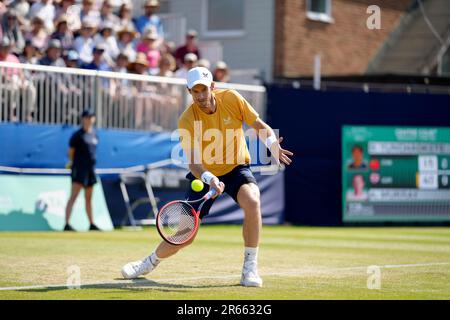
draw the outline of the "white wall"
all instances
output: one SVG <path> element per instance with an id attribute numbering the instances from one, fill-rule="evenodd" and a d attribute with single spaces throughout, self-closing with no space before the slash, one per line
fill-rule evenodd
<path id="1" fill-rule="evenodd" d="M 182 13 L 187 19 L 187 29 L 196 29 L 199 33 L 199 41 L 219 41 L 223 47 L 223 60 L 233 69 L 259 69 L 264 71 L 265 80 L 269 82 L 272 78 L 274 55 L 273 56 L 275 8 L 274 0 L 241 0 L 245 2 L 244 23 L 245 33 L 243 36 L 225 37 L 206 37 L 202 30 L 202 16 L 207 14 L 202 12 L 204 9 L 203 0 L 167 0 L 169 3 L 169 11 L 172 13 Z"/>

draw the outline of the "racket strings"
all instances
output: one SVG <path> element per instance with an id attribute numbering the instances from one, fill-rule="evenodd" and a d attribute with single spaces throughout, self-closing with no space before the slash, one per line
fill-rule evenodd
<path id="1" fill-rule="evenodd" d="M 164 235 L 166 239 L 173 243 L 182 243 L 188 240 L 191 236 L 194 230 L 196 225 L 195 218 L 192 211 L 192 207 L 188 204 L 183 202 L 178 202 L 170 205 L 163 209 L 163 210 L 160 214 L 159 225 L 159 229 Z"/>

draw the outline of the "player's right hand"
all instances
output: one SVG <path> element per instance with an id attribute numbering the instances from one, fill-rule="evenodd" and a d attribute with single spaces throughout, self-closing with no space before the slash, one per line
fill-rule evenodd
<path id="1" fill-rule="evenodd" d="M 67 169 L 71 169 L 72 167 L 72 161 L 71 163 L 70 161 L 66 163 L 65 168 Z"/>
<path id="2" fill-rule="evenodd" d="M 210 184 L 210 190 L 213 189 L 217 190 L 216 191 L 216 195 L 212 198 L 214 198 L 218 196 L 224 192 L 225 184 L 217 179 L 219 178 L 213 178 Z"/>

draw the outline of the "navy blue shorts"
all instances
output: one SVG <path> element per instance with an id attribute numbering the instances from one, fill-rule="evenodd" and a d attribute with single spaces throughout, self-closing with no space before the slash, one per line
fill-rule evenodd
<path id="1" fill-rule="evenodd" d="M 93 167 L 89 168 L 85 168 L 73 167 L 71 173 L 72 182 L 76 182 L 81 184 L 85 187 L 89 187 L 94 185 L 97 181 L 94 168 Z"/>
<path id="2" fill-rule="evenodd" d="M 239 165 L 232 170 L 228 173 L 222 176 L 218 176 L 219 180 L 225 184 L 225 191 L 238 204 L 237 195 L 241 186 L 248 183 L 258 184 L 250 169 L 250 165 Z M 193 191 L 190 186 L 186 194 L 186 200 L 195 200 L 200 198 L 206 194 L 209 190 L 209 185 L 205 184 L 203 191 L 197 192 Z M 200 218 L 202 218 L 208 214 L 210 209 L 216 198 L 209 200 L 205 202 L 200 213 Z M 187 179 L 191 181 L 196 179 L 194 175 L 189 172 L 186 176 Z M 194 204 L 194 209 L 199 209 Z"/>

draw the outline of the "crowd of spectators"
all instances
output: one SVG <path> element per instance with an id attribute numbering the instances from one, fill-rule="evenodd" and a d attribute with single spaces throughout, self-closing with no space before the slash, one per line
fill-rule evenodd
<path id="1" fill-rule="evenodd" d="M 0 61 L 19 62 L 29 64 L 37 64 L 62 67 L 71 67 L 107 71 L 127 72 L 148 75 L 184 78 L 188 69 L 197 65 L 211 68 L 210 62 L 202 58 L 197 43 L 198 33 L 194 30 L 187 30 L 185 44 L 176 48 L 173 42 L 166 41 L 161 20 L 157 13 L 160 5 L 159 0 L 148 0 L 144 2 L 141 16 L 132 17 L 133 1 L 127 0 L 0 0 Z M 222 61 L 218 61 L 212 70 L 216 81 L 228 82 L 229 78 L 228 66 Z"/>
<path id="2" fill-rule="evenodd" d="M 185 78 L 189 69 L 196 66 L 206 67 L 212 70 L 215 82 L 229 82 L 229 70 L 225 62 L 219 61 L 213 65 L 202 56 L 197 43 L 199 34 L 194 30 L 187 30 L 185 37 L 185 43 L 177 47 L 165 38 L 163 25 L 157 12 L 160 6 L 159 0 L 146 0 L 143 5 L 142 15 L 133 17 L 133 6 L 139 2 L 128 0 L 0 0 L 0 61 L 7 62 L 136 74 Z M 161 83 L 129 80 L 128 76 L 120 79 L 104 78 L 96 84 L 89 78 L 78 79 L 76 75 L 60 72 L 35 72 L 25 68 L 0 68 L 0 111 L 0 121 L 50 121 L 68 123 L 76 122 L 81 104 L 93 105 L 101 99 L 103 107 L 108 109 L 103 114 L 108 117 L 114 115 L 114 121 L 106 117 L 103 122 L 112 121 L 123 127 L 150 129 L 156 124 L 164 128 L 176 127 L 175 121 L 182 107 L 184 88 Z"/>

